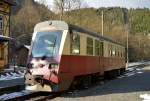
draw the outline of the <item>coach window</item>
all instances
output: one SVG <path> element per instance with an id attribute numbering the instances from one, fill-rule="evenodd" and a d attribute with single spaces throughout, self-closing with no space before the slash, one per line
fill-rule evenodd
<path id="1" fill-rule="evenodd" d="M 118 48 L 118 57 L 120 57 L 120 50 Z"/>
<path id="2" fill-rule="evenodd" d="M 120 57 L 122 57 L 122 50 L 120 48 Z"/>
<path id="3" fill-rule="evenodd" d="M 124 53 L 122 49 L 121 50 L 121 57 L 125 56 L 123 55 Z"/>
<path id="4" fill-rule="evenodd" d="M 100 44 L 98 40 L 95 40 L 95 55 L 98 56 L 100 55 Z"/>
<path id="5" fill-rule="evenodd" d="M 121 56 L 120 57 L 124 56 L 123 55 L 121 50 Z"/>
<path id="6" fill-rule="evenodd" d="M 121 57 L 121 51 L 119 47 L 118 50 L 118 56 Z"/>
<path id="7" fill-rule="evenodd" d="M 116 54 L 115 46 L 112 46 L 112 56 L 115 56 Z"/>
<path id="8" fill-rule="evenodd" d="M 112 56 L 113 51 L 112 46 L 110 43 L 109 48 L 109 55 Z"/>
<path id="9" fill-rule="evenodd" d="M 124 57 L 124 51 L 122 49 L 121 53 L 121 57 Z"/>
<path id="10" fill-rule="evenodd" d="M 118 56 L 117 47 L 115 49 L 115 56 L 117 57 Z"/>
<path id="11" fill-rule="evenodd" d="M 89 55 L 93 55 L 93 39 L 91 38 L 87 38 L 87 54 Z"/>
<path id="12" fill-rule="evenodd" d="M 103 56 L 103 42 L 100 42 L 100 56 Z"/>
<path id="13" fill-rule="evenodd" d="M 75 32 L 71 34 L 71 53 L 74 54 L 80 54 L 80 36 L 76 33 L 78 32 Z"/>

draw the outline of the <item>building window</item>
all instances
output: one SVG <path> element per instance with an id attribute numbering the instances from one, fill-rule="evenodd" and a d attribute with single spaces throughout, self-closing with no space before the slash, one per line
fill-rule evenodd
<path id="1" fill-rule="evenodd" d="M 87 54 L 89 55 L 93 55 L 93 39 L 91 38 L 87 38 Z"/>
<path id="2" fill-rule="evenodd" d="M 80 54 L 80 36 L 76 33 L 78 32 L 73 32 L 71 35 L 71 53 L 74 54 Z"/>
<path id="3" fill-rule="evenodd" d="M 3 18 L 4 17 L 0 16 L 0 33 L 3 29 Z"/>

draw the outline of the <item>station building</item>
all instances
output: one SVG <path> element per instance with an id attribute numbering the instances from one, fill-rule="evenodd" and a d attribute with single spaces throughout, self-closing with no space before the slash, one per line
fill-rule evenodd
<path id="1" fill-rule="evenodd" d="M 6 65 L 7 67 L 8 62 L 9 54 L 8 50 L 9 52 L 8 48 L 9 50 L 9 44 L 10 28 L 10 21 L 11 23 L 10 19 L 11 11 L 11 7 L 15 5 L 15 4 L 14 0 L 0 0 L 0 70 L 4 68 Z"/>

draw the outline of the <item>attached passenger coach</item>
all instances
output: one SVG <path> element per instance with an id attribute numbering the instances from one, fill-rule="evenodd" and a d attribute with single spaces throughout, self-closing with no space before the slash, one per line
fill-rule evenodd
<path id="1" fill-rule="evenodd" d="M 63 21 L 47 21 L 38 24 L 35 26 L 33 36 L 26 69 L 25 74 L 26 89 L 29 90 L 44 91 L 53 92 L 57 92 L 69 89 L 69 87 L 79 85 L 88 85 L 95 79 L 100 76 L 111 76 L 118 75 L 125 71 L 125 56 L 124 58 L 125 51 L 125 47 L 113 40 L 109 38 L 80 27 L 75 25 L 68 24 Z"/>

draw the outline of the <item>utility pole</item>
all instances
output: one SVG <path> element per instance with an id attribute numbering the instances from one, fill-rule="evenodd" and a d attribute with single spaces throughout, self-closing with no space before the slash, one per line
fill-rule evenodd
<path id="1" fill-rule="evenodd" d="M 104 33 L 104 14 L 102 9 L 102 37 Z"/>
<path id="2" fill-rule="evenodd" d="M 63 19 L 64 11 L 64 0 L 60 0 L 60 6 L 61 10 L 60 19 L 61 21 Z"/>
<path id="3" fill-rule="evenodd" d="M 129 34 L 128 30 L 126 34 L 127 34 L 126 44 L 127 46 L 126 45 L 127 49 L 126 58 L 127 58 L 126 67 L 127 70 L 129 63 L 129 53 L 128 55 L 129 48 L 128 50 L 129 46 L 129 41 L 128 43 L 129 39 L 128 40 L 129 36 L 128 34 Z M 127 24 L 126 23 L 126 25 L 127 25 Z"/>
<path id="4" fill-rule="evenodd" d="M 130 22 L 129 24 L 128 11 L 125 9 L 121 9 L 123 10 L 124 20 L 124 24 L 126 37 L 126 70 L 128 68 L 129 64 L 129 30 L 131 27 Z"/>

